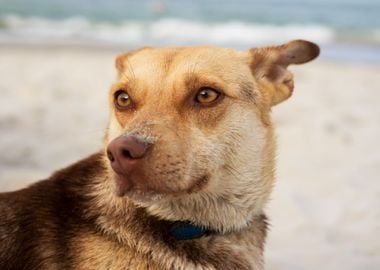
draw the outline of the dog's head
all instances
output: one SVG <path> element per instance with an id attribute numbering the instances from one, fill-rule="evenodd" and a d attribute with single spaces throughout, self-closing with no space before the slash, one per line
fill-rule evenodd
<path id="1" fill-rule="evenodd" d="M 126 196 L 143 206 L 152 214 L 168 220 L 187 220 L 222 231 L 240 228 L 249 222 L 254 215 L 261 212 L 271 190 L 273 179 L 275 145 L 270 115 L 271 107 L 285 100 L 293 93 L 293 76 L 287 69 L 288 65 L 306 63 L 319 55 L 319 49 L 314 43 L 298 40 L 281 46 L 253 49 L 246 52 L 239 52 L 229 49 L 209 47 L 157 48 L 144 48 L 119 56 L 116 61 L 119 77 L 110 92 L 111 117 L 105 140 L 111 178 L 118 196 Z"/>

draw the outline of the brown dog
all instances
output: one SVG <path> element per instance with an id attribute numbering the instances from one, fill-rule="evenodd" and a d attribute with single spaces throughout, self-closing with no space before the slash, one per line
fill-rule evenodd
<path id="1" fill-rule="evenodd" d="M 285 100 L 293 93 L 293 76 L 287 69 L 288 65 L 306 63 L 319 55 L 319 49 L 314 43 L 298 40 L 281 46 L 255 49 L 245 52 L 213 47 L 145 48 L 117 57 L 118 80 L 111 89 L 110 98 L 111 115 L 105 139 L 105 150 L 54 174 L 51 178 L 19 191 L 0 194 L 0 269 L 158 269 L 263 269 L 263 248 L 266 232 L 266 220 L 263 209 L 270 193 L 273 181 L 275 143 L 270 115 L 271 107 Z"/>

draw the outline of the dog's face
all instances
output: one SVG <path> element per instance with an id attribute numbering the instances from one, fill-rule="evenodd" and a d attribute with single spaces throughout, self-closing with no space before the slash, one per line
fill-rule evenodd
<path id="1" fill-rule="evenodd" d="M 248 52 L 239 52 L 228 49 L 209 47 L 160 48 L 145 48 L 117 57 L 118 80 L 113 86 L 110 92 L 111 117 L 105 140 L 109 166 L 115 191 L 118 196 L 125 196 L 146 207 L 153 214 L 166 219 L 180 220 L 184 219 L 223 230 L 241 227 L 256 213 L 260 212 L 270 192 L 273 180 L 274 146 L 273 132 L 269 114 L 272 106 L 288 98 L 294 89 L 291 73 L 286 69 L 289 64 L 304 63 L 315 58 L 319 52 L 317 45 L 304 41 L 294 41 L 283 46 L 257 49 L 252 49 Z"/>

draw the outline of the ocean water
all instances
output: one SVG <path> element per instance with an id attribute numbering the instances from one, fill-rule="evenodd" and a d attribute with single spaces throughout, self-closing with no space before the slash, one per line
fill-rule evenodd
<path id="1" fill-rule="evenodd" d="M 239 0 L 194 0 L 190 1 L 180 0 L 147 0 L 143 1 L 121 0 L 0 0 L 0 42 L 20 41 L 24 42 L 83 43 L 113 44 L 134 47 L 147 44 L 160 46 L 171 45 L 207 44 L 240 48 L 244 48 L 282 42 L 297 38 L 309 39 L 318 43 L 325 48 L 325 56 L 331 58 L 355 60 L 357 58 L 362 60 L 380 62 L 380 0 L 374 0 Z"/>

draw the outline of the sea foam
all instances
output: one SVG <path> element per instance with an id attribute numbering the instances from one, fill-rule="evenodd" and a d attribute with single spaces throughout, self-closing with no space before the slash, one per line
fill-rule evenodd
<path id="1" fill-rule="evenodd" d="M 248 23 L 237 20 L 217 23 L 213 22 L 192 21 L 183 19 L 171 18 L 165 18 L 149 21 L 125 21 L 114 23 L 94 21 L 81 17 L 74 17 L 61 20 L 57 20 L 35 17 L 23 17 L 16 15 L 7 15 L 0 18 L 0 40 L 15 39 L 20 39 L 28 41 L 39 41 L 43 42 L 75 40 L 104 42 L 114 44 L 122 44 L 136 46 L 144 44 L 163 45 L 206 44 L 227 46 L 242 47 L 271 43 L 285 42 L 291 39 L 307 39 L 324 44 L 333 42 L 335 38 L 335 33 L 333 29 L 319 25 L 268 25 Z"/>

